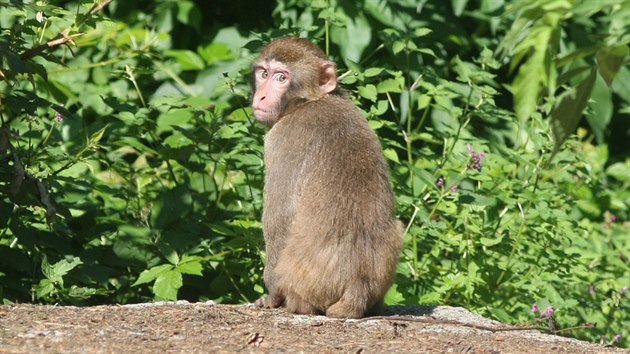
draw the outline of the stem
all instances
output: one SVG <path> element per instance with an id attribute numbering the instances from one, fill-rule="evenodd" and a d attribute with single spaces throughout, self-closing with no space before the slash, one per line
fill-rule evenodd
<path id="1" fill-rule="evenodd" d="M 330 56 L 330 23 L 329 18 L 327 15 L 325 18 L 325 26 L 324 24 L 325 30 L 325 48 L 326 56 Z M 331 8 L 331 4 L 330 0 L 326 0 L 327 6 L 327 10 L 329 10 L 329 12 Z"/>
<path id="2" fill-rule="evenodd" d="M 129 79 L 132 83 L 135 89 L 144 108 L 148 107 L 147 106 L 136 80 L 133 71 L 129 65 L 125 65 L 125 71 L 127 74 Z"/>
<path id="3" fill-rule="evenodd" d="M 403 131 L 404 138 L 406 145 L 407 159 L 409 171 L 409 181 L 411 189 L 412 196 L 416 196 L 415 190 L 413 165 L 414 165 L 412 150 L 411 127 L 411 120 L 408 116 L 406 131 Z"/>
<path id="4" fill-rule="evenodd" d="M 220 263 L 222 263 L 224 271 L 227 277 L 231 284 L 232 284 L 239 295 L 243 301 L 247 303 L 251 302 L 246 296 L 240 289 L 240 288 L 233 278 L 228 270 L 229 268 L 225 261 L 224 261 Z"/>
<path id="5" fill-rule="evenodd" d="M 417 278 L 418 254 L 417 233 L 414 233 L 410 236 L 412 236 L 412 245 L 414 258 L 413 259 L 413 265 L 412 270 L 414 273 L 414 278 Z M 419 210 L 419 209 L 414 203 L 413 208 L 414 206 L 414 211 L 410 220 L 403 234 L 403 235 L 408 234 L 409 230 L 415 219 Z"/>
<path id="6" fill-rule="evenodd" d="M 458 141 L 460 135 L 463 128 L 467 126 L 471 119 L 468 108 L 469 108 L 469 104 L 473 91 L 472 87 L 467 99 L 462 116 L 466 118 L 463 123 L 459 125 L 457 132 L 454 139 L 453 143 L 448 150 L 443 156 L 442 160 L 438 166 L 442 168 L 446 162 L 447 157 L 451 154 L 457 141 Z"/>
<path id="7" fill-rule="evenodd" d="M 45 145 L 47 141 L 50 137 L 52 133 L 55 128 L 55 124 L 53 122 L 48 132 L 42 141 L 37 145 L 36 149 L 39 150 L 40 147 Z"/>
<path id="8" fill-rule="evenodd" d="M 422 127 L 428 115 L 429 110 L 428 107 L 430 106 L 432 99 L 433 98 L 431 98 L 427 106 L 427 108 L 425 108 L 422 116 L 418 124 L 415 129 L 415 131 L 419 131 Z"/>
<path id="9" fill-rule="evenodd" d="M 522 208 L 520 204 L 518 204 L 521 212 L 522 217 L 522 221 L 517 232 L 516 241 L 513 246 L 508 257 L 507 266 L 506 264 L 505 270 L 502 271 L 497 280 L 495 284 L 498 289 L 506 273 L 510 270 L 513 257 L 520 244 L 525 227 L 526 223 L 525 215 Z"/>
<path id="10" fill-rule="evenodd" d="M 442 168 L 446 162 L 446 161 L 448 157 L 452 152 L 456 143 L 458 140 L 460 135 L 463 128 L 467 126 L 471 119 L 470 117 L 467 117 L 465 121 L 461 124 L 459 126 L 456 134 L 454 138 L 453 142 L 448 149 L 444 154 L 438 166 L 440 168 Z"/>
<path id="11" fill-rule="evenodd" d="M 448 195 L 450 190 L 450 187 L 446 189 L 441 193 L 440 194 L 432 209 L 427 217 L 428 220 L 431 220 L 437 209 L 437 208 L 446 195 Z M 428 261 L 430 257 L 425 257 L 425 259 L 418 269 L 422 269 Z M 433 247 L 436 247 L 439 243 L 440 242 L 436 242 Z M 432 249 L 430 253 L 429 251 L 429 255 L 432 251 Z"/>
<path id="12" fill-rule="evenodd" d="M 195 95 L 195 92 L 176 74 L 169 68 L 163 65 L 162 63 L 158 62 L 154 62 L 157 68 L 161 70 L 174 80 L 188 95 L 193 96 Z"/>

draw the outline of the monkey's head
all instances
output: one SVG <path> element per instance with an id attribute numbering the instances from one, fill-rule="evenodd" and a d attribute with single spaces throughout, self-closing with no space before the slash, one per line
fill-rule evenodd
<path id="1" fill-rule="evenodd" d="M 254 92 L 252 100 L 252 105 L 256 118 L 261 122 L 269 126 L 275 124 L 285 113 L 287 109 L 304 102 L 318 99 L 333 91 L 337 88 L 336 65 L 330 61 L 321 49 L 307 40 L 293 37 L 285 37 L 273 41 L 263 49 L 258 59 L 254 61 L 253 67 L 252 88 Z"/>

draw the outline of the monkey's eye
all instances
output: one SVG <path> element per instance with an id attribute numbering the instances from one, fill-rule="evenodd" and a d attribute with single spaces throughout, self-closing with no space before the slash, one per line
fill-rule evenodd
<path id="1" fill-rule="evenodd" d="M 281 83 L 285 82 L 287 80 L 287 76 L 283 73 L 278 73 L 275 77 L 276 81 L 277 81 Z"/>
<path id="2" fill-rule="evenodd" d="M 258 72 L 258 76 L 262 79 L 267 79 L 269 74 L 268 73 L 266 70 L 262 69 L 261 68 Z"/>

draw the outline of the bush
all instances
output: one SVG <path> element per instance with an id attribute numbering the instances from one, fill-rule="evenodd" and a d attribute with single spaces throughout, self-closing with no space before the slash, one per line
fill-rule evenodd
<path id="1" fill-rule="evenodd" d="M 67 2 L 63 6 L 41 3 L 1 3 L 0 75 L 0 297 L 5 301 L 73 304 L 124 303 L 161 299 L 216 300 L 223 302 L 251 302 L 263 293 L 261 274 L 264 257 L 260 219 L 262 203 L 262 127 L 254 121 L 248 101 L 248 67 L 255 52 L 269 39 L 290 34 L 305 36 L 319 43 L 339 65 L 340 79 L 378 133 L 391 166 L 399 217 L 408 225 L 397 280 L 387 297 L 388 303 L 424 303 L 460 305 L 509 323 L 540 322 L 540 312 L 551 307 L 558 326 L 576 337 L 628 346 L 628 313 L 630 168 L 627 145 L 630 105 L 627 34 L 630 5 L 623 1 L 482 1 L 477 5 L 460 0 L 449 3 L 405 1 L 315 1 L 283 0 L 254 10 L 245 0 L 208 2 L 158 0 L 149 5 L 133 2 Z"/>

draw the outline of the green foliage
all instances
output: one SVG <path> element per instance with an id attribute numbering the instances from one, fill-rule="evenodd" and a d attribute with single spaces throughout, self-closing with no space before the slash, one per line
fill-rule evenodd
<path id="1" fill-rule="evenodd" d="M 152 299 L 235 302 L 252 301 L 263 292 L 261 275 L 264 258 L 261 229 L 263 127 L 254 122 L 248 103 L 248 76 L 251 59 L 264 42 L 281 35 L 298 34 L 318 42 L 339 65 L 340 80 L 381 138 L 398 201 L 398 216 L 408 225 L 397 280 L 386 298 L 389 303 L 426 303 L 459 305 L 510 323 L 540 322 L 540 313 L 532 313 L 532 306 L 555 309 L 553 318 L 573 336 L 628 347 L 630 257 L 630 151 L 627 146 L 630 106 L 628 55 L 630 3 L 621 0 L 493 1 L 321 1 L 281 0 L 273 7 L 254 8 L 245 0 L 206 2 L 157 0 L 147 9 L 134 2 L 111 2 L 102 10 L 98 2 L 68 2 L 64 5 L 0 2 L 0 288 L 2 301 L 85 304 L 138 302 Z M 579 327 L 587 322 L 597 323 L 594 329 Z"/>
<path id="2" fill-rule="evenodd" d="M 132 27 L 113 19 L 97 19 L 91 3 L 67 10 L 53 6 L 0 4 L 14 13 L 2 12 L 3 45 L 2 127 L 0 171 L 1 204 L 0 249 L 3 278 L 0 284 L 5 301 L 32 301 L 32 296 L 40 301 L 73 303 L 132 302 L 183 297 L 191 299 L 211 298 L 229 302 L 254 300 L 262 290 L 254 291 L 252 284 L 260 283 L 262 266 L 260 254 L 261 158 L 262 128 L 252 124 L 246 111 L 244 94 L 226 91 L 228 81 L 217 73 L 246 67 L 247 58 L 238 59 L 238 49 L 232 47 L 234 32 L 216 36 L 216 42 L 200 45 L 197 51 L 170 49 L 170 34 L 147 30 L 162 16 L 169 16 L 174 10 L 164 1 L 149 19 L 139 14 Z M 76 46 L 53 46 L 28 58 L 34 43 L 72 37 Z M 201 69 L 196 83 L 185 73 Z M 63 262 L 69 257 L 75 260 L 67 270 Z M 202 93 L 214 91 L 212 101 Z M 58 262 L 49 267 L 47 259 Z"/>

